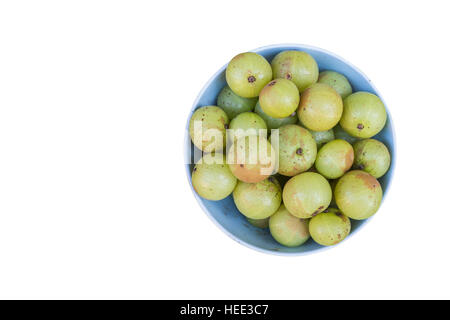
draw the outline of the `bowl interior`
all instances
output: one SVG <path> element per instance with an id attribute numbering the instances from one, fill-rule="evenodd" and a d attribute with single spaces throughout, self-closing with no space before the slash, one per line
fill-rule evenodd
<path id="1" fill-rule="evenodd" d="M 237 209 L 231 195 L 222 201 L 209 201 L 198 196 L 192 188 L 196 198 L 203 209 L 222 230 L 235 240 L 250 247 L 263 252 L 286 255 L 310 253 L 325 248 L 310 239 L 304 245 L 293 248 L 285 247 L 279 244 L 272 238 L 268 229 L 257 228 L 248 223 L 246 219 Z M 345 75 L 351 83 L 354 92 L 359 91 L 365 91 L 373 93 L 382 98 L 369 79 L 352 65 L 333 54 L 320 49 L 302 45 L 275 45 L 252 50 L 264 56 L 270 62 L 277 53 L 286 50 L 302 50 L 314 57 L 318 64 L 320 70 L 333 70 Z M 189 115 L 186 126 L 185 149 L 186 168 L 192 189 L 191 176 L 193 166 L 190 162 L 195 148 L 190 140 L 188 130 L 189 119 L 194 111 L 199 107 L 207 105 L 216 105 L 216 100 L 220 91 L 226 84 L 224 66 L 211 78 L 197 98 Z M 392 177 L 395 161 L 394 133 L 389 112 L 385 128 L 374 138 L 384 142 L 391 152 L 391 166 L 389 170 L 379 181 L 383 189 L 385 198 Z M 350 237 L 370 219 L 361 221 L 352 220 L 352 229 Z"/>

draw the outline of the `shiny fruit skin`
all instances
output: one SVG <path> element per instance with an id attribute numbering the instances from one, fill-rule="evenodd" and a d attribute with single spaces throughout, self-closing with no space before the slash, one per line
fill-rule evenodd
<path id="1" fill-rule="evenodd" d="M 267 126 L 265 122 L 258 114 L 251 112 L 244 112 L 235 117 L 230 123 L 229 128 L 227 132 L 228 139 L 227 143 L 231 144 L 241 137 L 249 135 L 262 135 L 263 137 L 267 137 Z"/>
<path id="2" fill-rule="evenodd" d="M 272 174 L 276 166 L 275 152 L 269 142 L 263 136 L 243 136 L 235 140 L 235 141 L 228 151 L 227 158 L 227 162 L 234 176 L 243 182 L 252 183 L 256 183 L 262 181 Z"/>
<path id="3" fill-rule="evenodd" d="M 266 130 L 267 126 L 265 122 L 258 114 L 251 112 L 244 112 L 235 117 L 230 123 L 229 129 L 234 130 L 233 136 L 238 137 L 242 135 L 247 135 L 252 134 L 257 135 L 261 132 L 258 130 Z M 240 129 L 243 132 L 239 132 Z"/>
<path id="4" fill-rule="evenodd" d="M 207 152 L 222 151 L 225 146 L 226 140 L 226 129 L 229 123 L 228 117 L 222 109 L 216 106 L 205 106 L 197 109 L 193 114 L 190 120 L 189 127 L 189 134 L 194 145 L 201 150 Z"/>
<path id="5" fill-rule="evenodd" d="M 245 98 L 241 97 L 234 93 L 227 84 L 221 91 L 218 96 L 217 101 L 217 106 L 221 107 L 225 112 L 229 118 L 231 120 L 241 113 L 246 112 L 252 112 L 257 102 L 257 98 Z"/>
<path id="6" fill-rule="evenodd" d="M 319 74 L 318 83 L 323 83 L 328 85 L 335 89 L 338 94 L 344 99 L 349 95 L 352 93 L 352 87 L 347 78 L 343 75 L 337 72 L 333 71 L 324 71 Z"/>
<path id="7" fill-rule="evenodd" d="M 230 61 L 226 69 L 226 81 L 233 92 L 242 97 L 247 98 L 253 98 L 258 96 L 260 92 L 267 83 L 272 80 L 272 70 L 270 65 L 264 57 L 256 53 L 250 52 L 245 52 L 237 55 Z"/>
<path id="8" fill-rule="evenodd" d="M 325 144 L 335 139 L 334 132 L 331 128 L 330 130 L 324 131 L 317 131 L 309 130 L 317 144 L 317 149 L 319 149 Z"/>
<path id="9" fill-rule="evenodd" d="M 336 139 L 325 144 L 319 151 L 315 162 L 315 166 L 319 173 L 323 175 L 326 179 L 336 179 L 342 176 L 352 167 L 354 159 L 354 151 L 352 145 L 347 142 L 346 140 Z"/>
<path id="10" fill-rule="evenodd" d="M 338 207 L 342 213 L 351 218 L 357 220 L 361 220 L 366 219 L 376 213 L 381 203 L 383 191 L 380 185 L 376 178 L 365 172 L 360 170 L 354 170 L 348 172 L 338 180 L 334 191 L 335 199 Z"/>
<path id="11" fill-rule="evenodd" d="M 340 123 L 341 127 L 348 133 L 353 136 L 360 138 L 370 138 L 374 136 L 384 128 L 387 118 L 385 107 L 383 103 L 379 97 L 371 93 L 361 91 L 352 94 L 344 99 L 344 109 Z"/>
<path id="12" fill-rule="evenodd" d="M 277 129 L 282 126 L 288 124 L 294 124 L 298 122 L 298 120 L 297 113 L 295 112 L 289 116 L 285 118 L 275 118 L 271 117 L 265 113 L 264 112 L 261 107 L 259 103 L 258 101 L 255 107 L 255 112 L 266 122 L 268 129 Z"/>
<path id="13" fill-rule="evenodd" d="M 346 141 L 353 145 L 356 142 L 360 140 L 359 138 L 355 137 L 354 137 L 349 134 L 338 124 L 333 128 L 334 135 L 336 139 L 341 139 Z"/>
<path id="14" fill-rule="evenodd" d="M 233 193 L 233 198 L 237 208 L 242 214 L 248 218 L 255 219 L 264 219 L 269 217 L 277 211 L 281 203 L 281 189 L 280 185 L 276 179 L 270 176 L 268 179 L 255 183 L 246 183 L 239 180 Z"/>
<path id="15" fill-rule="evenodd" d="M 289 116 L 297 110 L 300 99 L 299 91 L 296 86 L 292 81 L 284 79 L 276 79 L 269 82 L 260 92 L 259 101 L 262 110 L 268 115 L 275 118 L 284 118 Z"/>
<path id="16" fill-rule="evenodd" d="M 290 80 L 294 82 L 300 92 L 302 92 L 311 85 L 317 82 L 319 74 L 318 66 L 314 58 L 306 52 L 298 51 L 283 51 L 276 55 L 272 61 L 271 64 L 273 71 L 274 78 L 282 78 Z"/>
<path id="17" fill-rule="evenodd" d="M 249 223 L 255 227 L 263 229 L 265 229 L 269 227 L 269 218 L 261 219 L 256 219 L 246 218 Z"/>
<path id="18" fill-rule="evenodd" d="M 306 129 L 298 125 L 286 125 L 279 128 L 279 164 L 278 173 L 287 176 L 293 176 L 306 171 L 312 167 L 316 158 L 317 150 L 316 144 L 310 132 Z"/>
<path id="19" fill-rule="evenodd" d="M 212 154 L 205 154 L 201 160 L 201 163 L 197 163 L 194 168 L 192 174 L 192 186 L 199 196 L 208 200 L 222 200 L 232 193 L 237 183 L 237 180 L 231 172 L 225 161 L 225 156 L 220 157 L 220 161 L 214 161 Z"/>
<path id="20" fill-rule="evenodd" d="M 335 245 L 343 240 L 347 237 L 351 230 L 351 224 L 350 219 L 343 214 L 339 210 L 332 208 L 325 210 L 328 212 L 323 212 L 315 216 L 310 220 L 309 224 L 309 228 L 310 234 L 314 241 L 321 245 L 326 246 L 330 246 Z"/>
<path id="21" fill-rule="evenodd" d="M 290 214 L 283 204 L 282 204 L 277 211 L 269 219 L 269 226 L 270 232 L 273 238 L 279 243 L 285 246 L 290 247 L 296 247 L 301 245 L 307 241 L 310 237 L 308 225 L 309 224 L 308 220 L 302 219 L 294 216 Z"/>
<path id="22" fill-rule="evenodd" d="M 355 153 L 355 157 L 354 168 L 362 170 L 370 174 L 376 178 L 382 177 L 388 170 L 390 166 L 390 154 L 388 148 L 381 142 L 377 140 L 373 139 L 367 139 L 356 142 L 353 146 Z"/>
<path id="23" fill-rule="evenodd" d="M 309 218 L 325 210 L 330 204 L 332 197 L 332 192 L 329 182 L 320 174 L 312 172 L 304 172 L 290 179 L 286 184 L 283 191 L 283 203 L 291 214 L 300 218 Z"/>
<path id="24" fill-rule="evenodd" d="M 304 91 L 301 96 L 298 113 L 299 119 L 308 129 L 316 131 L 326 131 L 332 129 L 340 120 L 343 110 L 343 104 L 341 96 L 331 87 L 325 84 L 320 83 L 316 83 Z"/>

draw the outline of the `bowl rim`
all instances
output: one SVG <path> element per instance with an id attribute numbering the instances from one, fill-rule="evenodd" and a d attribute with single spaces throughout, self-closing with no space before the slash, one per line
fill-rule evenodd
<path id="1" fill-rule="evenodd" d="M 203 87 L 195 99 L 187 117 L 184 134 L 184 144 L 183 148 L 184 158 L 184 164 L 189 185 L 193 194 L 201 208 L 213 223 L 227 235 L 238 243 L 246 247 L 262 253 L 280 256 L 303 256 L 325 251 L 337 246 L 322 246 L 317 249 L 303 252 L 283 252 L 265 249 L 255 246 L 242 240 L 224 228 L 211 214 L 193 188 L 190 172 L 189 161 L 189 157 L 190 151 L 188 145 L 190 141 L 189 132 L 189 123 L 190 119 L 189 115 L 194 111 L 197 106 L 199 101 L 207 89 L 216 78 L 223 73 L 229 63 L 225 63 L 218 71 L 213 74 Z M 392 140 L 391 161 L 390 166 L 391 176 L 383 193 L 382 203 L 385 202 L 395 176 L 396 163 L 397 159 L 397 141 L 393 119 L 388 107 L 379 91 L 367 75 L 354 65 L 348 61 L 334 53 L 322 48 L 305 44 L 293 43 L 279 43 L 260 47 L 247 51 L 258 53 L 263 50 L 274 49 L 286 50 L 294 48 L 298 50 L 306 49 L 313 50 L 326 54 L 338 60 L 347 65 L 361 75 L 365 80 L 369 82 L 373 90 L 385 105 L 386 112 L 390 121 L 390 125 L 392 129 Z M 352 231 L 339 245 L 351 238 L 357 233 L 371 220 L 376 216 L 375 215 L 362 221 L 358 229 Z"/>

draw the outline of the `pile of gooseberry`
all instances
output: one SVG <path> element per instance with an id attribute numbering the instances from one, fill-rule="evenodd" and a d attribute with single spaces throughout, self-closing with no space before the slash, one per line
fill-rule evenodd
<path id="1" fill-rule="evenodd" d="M 346 76 L 332 70 L 319 71 L 318 64 L 312 56 L 302 51 L 289 50 L 278 53 L 270 63 L 261 55 L 251 52 L 240 53 L 229 62 L 226 70 L 226 84 L 217 97 L 216 105 L 197 107 L 190 120 L 189 131 L 192 142 L 204 154 L 194 165 L 191 184 L 199 196 L 209 200 L 218 201 L 231 195 L 237 208 L 254 227 L 268 228 L 274 239 L 284 246 L 293 247 L 303 245 L 310 237 L 320 245 L 328 246 L 337 244 L 346 238 L 351 230 L 351 219 L 360 220 L 367 219 L 376 213 L 380 206 L 383 194 L 381 186 L 377 179 L 383 176 L 390 167 L 391 155 L 386 145 L 374 138 L 385 126 L 387 118 L 385 107 L 380 98 L 371 92 L 354 92 Z"/>

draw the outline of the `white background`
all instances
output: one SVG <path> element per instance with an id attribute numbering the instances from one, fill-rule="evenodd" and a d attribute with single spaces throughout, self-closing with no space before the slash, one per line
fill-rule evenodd
<path id="1" fill-rule="evenodd" d="M 450 23 L 444 1 L 228 1 L 2 1 L 0 5 L 0 298 L 250 298 L 254 299 L 349 298 L 450 298 L 450 212 L 447 204 L 449 199 L 450 73 L 448 38 Z M 321 253 L 295 258 L 272 256 L 253 251 L 231 240 L 210 221 L 197 204 L 189 188 L 183 164 L 183 141 L 185 121 L 195 97 L 212 74 L 237 53 L 265 45 L 285 42 L 309 44 L 327 49 L 349 60 L 368 75 L 383 95 L 391 112 L 396 129 L 398 162 L 392 187 L 380 211 L 362 231 L 341 245 Z"/>

